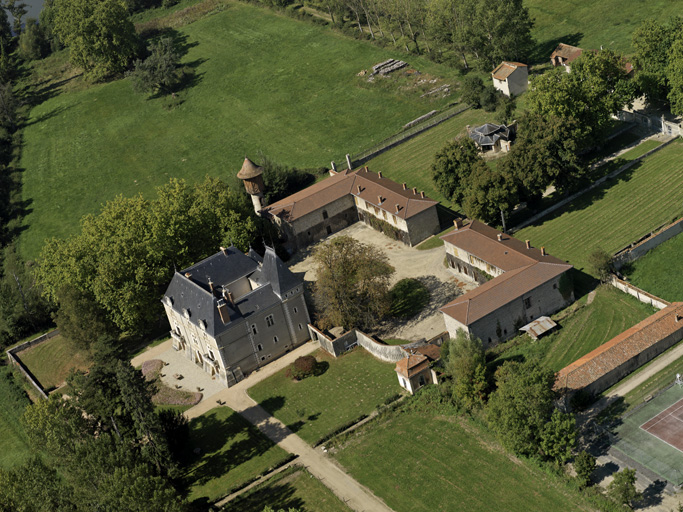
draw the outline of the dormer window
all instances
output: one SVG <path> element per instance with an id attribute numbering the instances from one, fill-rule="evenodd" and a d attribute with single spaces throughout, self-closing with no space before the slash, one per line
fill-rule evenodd
<path id="1" fill-rule="evenodd" d="M 182 312 L 184 317 L 187 319 L 189 319 L 191 316 L 191 314 L 189 310 L 185 308 L 183 308 Z"/>
<path id="2" fill-rule="evenodd" d="M 168 306 L 172 306 L 173 304 L 173 298 L 169 296 L 167 296 L 166 299 L 166 303 Z"/>
<path id="3" fill-rule="evenodd" d="M 202 329 L 202 330 L 206 331 L 207 325 L 207 324 L 206 320 L 201 320 L 199 321 L 199 325 Z"/>

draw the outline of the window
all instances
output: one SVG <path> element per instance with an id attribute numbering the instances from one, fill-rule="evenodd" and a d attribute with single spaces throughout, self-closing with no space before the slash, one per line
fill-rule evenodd
<path id="1" fill-rule="evenodd" d="M 208 351 L 209 358 L 213 361 L 215 361 L 215 356 L 212 350 L 210 348 Z"/>
<path id="2" fill-rule="evenodd" d="M 503 329 L 505 330 L 503 331 L 506 336 L 507 333 L 507 329 Z"/>
<path id="3" fill-rule="evenodd" d="M 326 230 L 327 234 L 331 234 L 332 233 L 332 229 L 330 225 L 326 226 Z"/>
<path id="4" fill-rule="evenodd" d="M 263 361 L 265 361 L 266 357 L 265 359 L 265 356 L 262 356 L 260 360 Z"/>
<path id="5" fill-rule="evenodd" d="M 193 332 L 191 335 L 192 341 L 194 344 L 198 344 L 198 340 L 195 334 Z"/>
<path id="6" fill-rule="evenodd" d="M 267 316 L 265 318 L 267 326 L 270 327 L 274 325 L 274 317 L 272 314 Z"/>
<path id="7" fill-rule="evenodd" d="M 328 214 L 326 210 L 324 210 L 323 209 L 322 214 L 323 219 L 328 219 Z"/>
<path id="8" fill-rule="evenodd" d="M 525 308 L 530 308 L 531 306 L 531 298 L 529 297 L 524 299 L 524 304 Z"/>
<path id="9" fill-rule="evenodd" d="M 553 285 L 553 289 L 557 289 L 557 283 L 554 283 Z"/>
<path id="10" fill-rule="evenodd" d="M 263 346 L 260 344 L 257 345 L 257 350 L 260 351 L 264 350 L 263 349 Z"/>
<path id="11" fill-rule="evenodd" d="M 302 330 L 303 328 L 302 324 L 300 323 L 298 324 L 299 330 Z"/>
<path id="12" fill-rule="evenodd" d="M 383 210 L 383 212 L 382 210 L 383 216 L 385 220 L 387 219 L 387 215 L 386 211 Z"/>
<path id="13" fill-rule="evenodd" d="M 279 340 L 277 336 L 274 336 L 273 338 L 273 342 L 276 343 L 278 343 Z"/>
<path id="14" fill-rule="evenodd" d="M 257 335 L 258 333 L 257 326 L 254 324 L 251 325 L 251 330 L 253 335 Z"/>
<path id="15" fill-rule="evenodd" d="M 295 314 L 298 313 L 298 308 L 294 307 L 293 310 L 293 311 Z"/>

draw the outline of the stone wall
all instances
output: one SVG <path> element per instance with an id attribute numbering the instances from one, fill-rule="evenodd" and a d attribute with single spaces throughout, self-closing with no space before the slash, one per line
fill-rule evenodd
<path id="1" fill-rule="evenodd" d="M 683 125 L 670 121 L 665 120 L 663 116 L 645 115 L 640 113 L 621 110 L 617 113 L 616 118 L 622 121 L 633 122 L 646 127 L 651 130 L 660 132 L 672 136 L 683 136 Z"/>
<path id="2" fill-rule="evenodd" d="M 628 283 L 620 279 L 615 275 L 611 275 L 611 284 L 618 289 L 635 297 L 640 301 L 644 303 L 649 304 L 658 309 L 663 309 L 671 304 L 670 303 Z"/>
<path id="3" fill-rule="evenodd" d="M 6 351 L 10 364 L 17 367 L 19 370 L 29 382 L 37 391 L 42 398 L 46 399 L 49 397 L 40 383 L 30 371 L 23 363 L 17 354 L 22 351 L 51 339 L 59 334 L 59 330 L 56 329 L 52 331 L 14 347 Z"/>
<path id="4" fill-rule="evenodd" d="M 288 244 L 293 249 L 301 248 L 325 238 L 330 234 L 338 231 L 354 223 L 358 220 L 358 216 L 353 197 L 349 194 L 318 209 L 296 220 L 291 223 L 291 234 L 287 235 L 293 238 L 288 240 Z"/>
<path id="5" fill-rule="evenodd" d="M 618 270 L 626 264 L 634 261 L 646 254 L 649 251 L 679 234 L 683 233 L 683 218 L 672 223 L 658 228 L 622 249 L 615 254 L 612 260 L 612 264 Z"/>
<path id="6" fill-rule="evenodd" d="M 357 343 L 368 351 L 375 357 L 383 361 L 395 363 L 409 355 L 409 353 L 399 345 L 386 345 L 375 340 L 361 331 L 356 330 L 356 335 Z"/>
<path id="7" fill-rule="evenodd" d="M 427 238 L 439 232 L 440 230 L 440 223 L 436 207 L 436 205 L 414 216 L 407 220 L 410 246 L 414 246 L 420 243 Z"/>
<path id="8" fill-rule="evenodd" d="M 406 357 L 409 353 L 399 345 L 386 345 L 376 340 L 359 330 L 353 329 L 338 337 L 325 333 L 309 323 L 308 327 L 311 339 L 319 341 L 321 347 L 329 353 L 336 357 L 342 354 L 357 345 L 361 346 L 369 352 L 375 357 L 386 362 L 396 362 Z"/>

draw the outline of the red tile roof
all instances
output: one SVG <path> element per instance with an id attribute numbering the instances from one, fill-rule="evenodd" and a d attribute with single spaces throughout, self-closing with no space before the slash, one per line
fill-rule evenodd
<path id="1" fill-rule="evenodd" d="M 365 167 L 354 171 L 345 170 L 277 202 L 265 208 L 265 213 L 279 216 L 288 221 L 292 221 L 321 208 L 334 201 L 348 194 L 358 197 L 371 204 L 403 219 L 407 219 L 439 203 L 420 194 L 389 179 L 371 171 Z"/>
<path id="2" fill-rule="evenodd" d="M 564 368 L 557 373 L 555 388 L 560 389 L 576 390 L 581 389 L 591 384 L 612 370 L 617 368 L 653 345 L 670 335 L 683 330 L 683 301 L 672 304 L 647 318 Z"/>
<path id="3" fill-rule="evenodd" d="M 412 355 L 400 360 L 396 364 L 395 371 L 407 378 L 409 378 L 420 373 L 429 366 L 429 359 L 423 355 L 419 354 L 417 355 Z"/>
<path id="4" fill-rule="evenodd" d="M 551 55 L 550 59 L 553 60 L 556 56 L 561 57 L 566 60 L 567 65 L 572 62 L 582 54 L 583 50 L 580 48 L 569 45 L 562 43 L 561 42 Z"/>
<path id="5" fill-rule="evenodd" d="M 439 346 L 432 344 L 427 344 L 413 349 L 413 353 L 417 353 L 425 356 L 431 361 L 435 361 L 439 359 L 441 355 L 441 351 Z"/>
<path id="6" fill-rule="evenodd" d="M 516 62 L 503 61 L 500 65 L 493 70 L 492 74 L 493 78 L 500 80 L 504 80 L 508 78 L 514 71 L 520 67 L 527 67 L 527 65 L 522 63 Z"/>

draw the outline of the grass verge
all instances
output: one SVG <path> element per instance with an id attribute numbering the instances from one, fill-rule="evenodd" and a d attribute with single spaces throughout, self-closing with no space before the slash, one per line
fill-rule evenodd
<path id="1" fill-rule="evenodd" d="M 320 375 L 307 378 L 297 382 L 287 378 L 284 370 L 250 388 L 249 395 L 262 406 L 307 442 L 314 444 L 322 438 L 361 416 L 370 414 L 374 409 L 399 391 L 398 384 L 392 364 L 380 362 L 365 350 L 355 349 L 335 359 L 321 350 L 314 353 L 318 361 L 329 364 L 327 370 Z"/>

